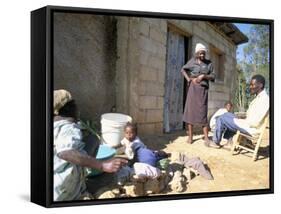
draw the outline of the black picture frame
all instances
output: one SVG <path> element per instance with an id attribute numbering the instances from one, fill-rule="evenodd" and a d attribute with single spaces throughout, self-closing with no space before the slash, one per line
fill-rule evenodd
<path id="1" fill-rule="evenodd" d="M 220 197 L 244 195 L 265 194 L 274 193 L 274 111 L 274 103 L 273 99 L 274 95 L 274 66 L 274 21 L 265 19 L 255 19 L 232 17 L 209 16 L 165 13 L 101 9 L 54 6 L 47 6 L 31 12 L 31 202 L 47 207 L 54 207 L 105 204 L 135 202 L 141 202 L 197 198 Z M 270 87 L 269 91 L 270 99 L 270 140 L 269 155 L 270 159 L 269 180 L 269 188 L 263 189 L 200 193 L 166 195 L 147 197 L 124 198 L 81 201 L 76 201 L 54 202 L 52 197 L 53 185 L 53 113 L 53 98 L 54 58 L 53 14 L 58 12 L 61 13 L 69 13 L 90 14 L 110 16 L 132 16 L 137 17 L 185 20 L 221 22 L 263 24 L 268 25 L 270 30 L 270 72 L 269 76 L 270 82 Z"/>

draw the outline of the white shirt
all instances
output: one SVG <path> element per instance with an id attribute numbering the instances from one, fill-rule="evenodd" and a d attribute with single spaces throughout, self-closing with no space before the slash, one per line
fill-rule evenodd
<path id="1" fill-rule="evenodd" d="M 136 147 L 139 147 L 146 148 L 146 147 L 143 143 L 139 138 L 140 137 L 137 137 L 131 142 L 125 138 L 122 139 L 121 144 L 121 145 L 125 146 L 125 153 L 130 160 L 134 158 L 134 152 Z"/>
<path id="2" fill-rule="evenodd" d="M 214 115 L 211 117 L 210 122 L 210 126 L 211 130 L 214 130 L 216 125 L 216 121 L 217 117 L 221 116 L 222 115 L 227 112 L 228 112 L 226 108 L 220 108 L 220 109 L 216 111 Z"/>
<path id="3" fill-rule="evenodd" d="M 255 133 L 269 110 L 269 97 L 266 92 L 265 90 L 261 91 L 250 104 L 248 109 L 246 113 L 246 119 L 241 119 L 235 118 L 234 120 L 235 124 L 249 132 L 251 134 Z"/>

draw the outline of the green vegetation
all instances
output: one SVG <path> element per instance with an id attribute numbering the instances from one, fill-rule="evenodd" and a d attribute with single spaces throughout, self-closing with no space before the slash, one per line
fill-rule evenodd
<path id="1" fill-rule="evenodd" d="M 266 80 L 266 84 L 265 87 L 268 92 L 270 85 L 269 87 L 270 66 L 269 68 L 270 60 L 270 55 L 269 48 L 270 44 L 269 33 L 269 25 L 252 25 L 248 34 L 249 41 L 243 49 L 243 57 L 239 62 L 238 60 L 237 69 L 239 73 L 237 81 L 238 81 L 238 86 L 236 90 L 235 98 L 234 102 L 238 111 L 241 110 L 247 109 L 249 103 L 252 99 L 249 92 L 249 82 L 252 76 L 256 74 L 260 74 L 264 76 Z"/>
<path id="2" fill-rule="evenodd" d="M 86 136 L 90 134 L 94 135 L 98 137 L 98 139 L 101 139 L 101 134 L 98 128 L 98 125 L 94 122 L 90 120 L 80 120 L 79 122 L 83 131 L 84 135 Z"/>

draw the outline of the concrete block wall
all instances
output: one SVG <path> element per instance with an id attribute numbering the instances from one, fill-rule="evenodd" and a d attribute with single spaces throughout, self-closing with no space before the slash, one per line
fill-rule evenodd
<path id="1" fill-rule="evenodd" d="M 83 117 L 98 120 L 101 114 L 110 111 L 112 107 L 116 105 L 116 111 L 131 115 L 138 124 L 140 134 L 161 134 L 163 130 L 164 97 L 165 87 L 167 35 L 168 26 L 172 25 L 191 38 L 191 49 L 193 54 L 196 43 L 201 42 L 207 46 L 212 45 L 225 54 L 225 75 L 224 82 L 211 83 L 209 94 L 209 116 L 217 109 L 223 106 L 224 102 L 230 99 L 234 91 L 235 86 L 236 46 L 206 22 L 129 17 L 107 17 L 82 14 L 56 14 L 54 21 L 55 25 L 54 80 L 54 88 L 67 88 L 77 100 Z"/>
<path id="2" fill-rule="evenodd" d="M 165 82 L 166 54 L 167 32 L 167 22 L 164 20 L 156 19 L 140 18 L 139 23 L 140 27 L 138 44 L 139 48 L 139 80 L 138 84 L 139 108 L 139 113 L 137 118 L 139 131 L 140 133 L 149 134 L 153 134 L 162 133 L 163 129 L 163 121 Z"/>
<path id="3" fill-rule="evenodd" d="M 166 58 L 167 22 L 163 20 L 142 18 L 131 18 L 117 17 L 117 61 L 116 65 L 117 91 L 117 111 L 131 115 L 138 124 L 139 134 L 149 134 L 162 133 L 163 127 L 164 93 Z"/>
<path id="4" fill-rule="evenodd" d="M 117 87 L 117 102 L 117 111 L 124 112 L 130 114 L 138 124 L 140 134 L 153 134 L 162 133 L 163 129 L 164 95 L 165 87 L 166 51 L 168 25 L 172 25 L 191 36 L 192 55 L 194 53 L 195 46 L 198 42 L 202 43 L 208 47 L 212 45 L 225 54 L 225 75 L 224 82 L 210 83 L 209 100 L 209 117 L 228 100 L 231 99 L 235 84 L 234 80 L 236 63 L 236 46 L 206 22 L 198 21 L 169 20 L 145 18 L 118 18 L 117 29 L 117 75 L 119 87 Z"/>

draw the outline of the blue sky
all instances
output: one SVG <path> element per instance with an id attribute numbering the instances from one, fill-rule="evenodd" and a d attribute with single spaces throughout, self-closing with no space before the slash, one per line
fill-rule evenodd
<path id="1" fill-rule="evenodd" d="M 240 31 L 246 35 L 249 33 L 250 27 L 253 25 L 251 24 L 246 24 L 234 23 L 239 29 Z M 237 51 L 237 56 L 238 62 L 243 56 L 243 47 L 248 43 L 244 43 L 244 44 L 239 45 Z"/>

